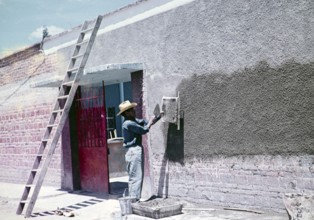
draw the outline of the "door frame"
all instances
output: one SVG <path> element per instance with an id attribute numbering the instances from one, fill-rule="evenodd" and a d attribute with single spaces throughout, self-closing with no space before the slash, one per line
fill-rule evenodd
<path id="1" fill-rule="evenodd" d="M 146 108 L 143 105 L 143 84 L 145 72 L 143 63 L 128 63 L 126 64 L 108 64 L 89 68 L 84 71 L 84 78 L 87 80 L 81 80 L 80 85 L 87 85 L 91 84 L 97 80 L 98 82 L 104 80 L 106 83 L 107 78 L 116 82 L 125 82 L 119 78 L 122 73 L 130 75 L 129 79 L 132 85 L 132 93 L 133 101 L 138 102 L 137 117 L 145 117 Z M 78 143 L 75 114 L 75 108 L 72 106 L 70 110 L 68 119 L 62 132 L 62 140 L 61 157 L 62 165 L 61 172 L 62 177 L 61 182 L 61 188 L 68 190 L 81 190 L 80 179 L 79 165 Z M 144 183 L 146 177 L 150 182 L 153 180 L 151 170 L 151 164 L 149 159 L 152 152 L 149 151 L 147 137 L 143 138 L 143 145 L 145 154 L 145 158 Z M 152 185 L 149 189 L 144 190 L 150 192 L 154 191 Z M 117 73 L 121 69 L 121 74 L 117 74 Z M 118 78 L 114 78 L 116 75 Z"/>

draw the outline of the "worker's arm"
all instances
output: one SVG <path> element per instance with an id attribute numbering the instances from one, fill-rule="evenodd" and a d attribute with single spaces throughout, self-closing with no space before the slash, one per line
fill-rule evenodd
<path id="1" fill-rule="evenodd" d="M 136 134 L 138 134 L 142 135 L 148 133 L 149 131 L 150 125 L 149 127 L 149 122 L 145 121 L 147 120 L 141 119 L 136 119 L 136 121 L 133 121 L 128 124 L 127 129 Z"/>
<path id="2" fill-rule="evenodd" d="M 159 120 L 160 119 L 156 119 L 156 117 L 152 117 L 148 122 L 144 119 L 136 119 L 136 121 L 130 121 L 127 125 L 127 129 L 137 134 L 143 135 L 144 134 L 148 133 L 151 126 Z"/>
<path id="3" fill-rule="evenodd" d="M 124 142 L 123 145 L 123 147 L 129 148 L 130 147 L 136 145 L 137 138 L 135 137 L 134 139 L 128 142 Z"/>

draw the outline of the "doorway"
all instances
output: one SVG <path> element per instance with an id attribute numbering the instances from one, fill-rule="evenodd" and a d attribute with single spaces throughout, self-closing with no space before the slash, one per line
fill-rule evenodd
<path id="1" fill-rule="evenodd" d="M 70 166 L 65 166 L 69 163 L 64 162 L 65 168 L 65 176 L 72 190 L 83 190 L 95 192 L 104 192 L 119 195 L 127 188 L 127 183 L 128 179 L 126 169 L 122 136 L 121 130 L 122 122 L 121 117 L 116 115 L 119 111 L 118 107 L 122 100 L 129 100 L 138 103 L 137 109 L 138 117 L 142 117 L 142 109 L 143 71 L 129 71 L 127 74 L 126 69 L 120 70 L 127 76 L 123 80 L 107 81 L 101 81 L 103 80 L 119 76 L 117 69 L 110 71 L 106 70 L 102 73 L 94 73 L 88 78 L 88 72 L 78 89 L 77 94 L 70 111 L 69 120 L 69 127 L 70 134 L 69 143 L 71 150 L 62 156 L 66 162 L 68 154 L 71 159 Z M 144 137 L 143 145 L 146 145 Z"/>

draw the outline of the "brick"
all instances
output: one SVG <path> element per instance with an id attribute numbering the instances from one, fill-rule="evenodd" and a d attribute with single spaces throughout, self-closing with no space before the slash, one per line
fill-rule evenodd
<path id="1" fill-rule="evenodd" d="M 220 182 L 220 180 L 219 175 L 218 175 L 213 172 L 209 172 L 207 175 L 207 180 L 210 182 Z"/>
<path id="2" fill-rule="evenodd" d="M 297 179 L 296 181 L 296 185 L 298 189 L 301 189 L 310 190 L 314 191 L 314 177 L 312 178 L 307 178 Z"/>
<path id="3" fill-rule="evenodd" d="M 196 186 L 201 185 L 207 185 L 209 181 L 208 177 L 208 173 L 204 172 L 197 171 L 194 173 L 195 183 Z"/>
<path id="4" fill-rule="evenodd" d="M 235 175 L 234 180 L 235 183 L 241 185 L 247 185 L 248 183 L 248 181 L 247 176 L 241 175 Z"/>
<path id="5" fill-rule="evenodd" d="M 273 186 L 277 187 L 279 185 L 278 178 L 276 177 L 263 177 L 262 180 L 262 184 L 266 185 L 267 186 Z"/>
<path id="6" fill-rule="evenodd" d="M 235 177 L 233 175 L 225 173 L 221 174 L 220 173 L 219 178 L 221 183 L 232 183 L 236 180 L 234 180 Z"/>
<path id="7" fill-rule="evenodd" d="M 202 192 L 196 188 L 188 190 L 188 192 L 186 193 L 186 197 L 187 196 L 191 198 L 201 198 L 202 196 Z"/>

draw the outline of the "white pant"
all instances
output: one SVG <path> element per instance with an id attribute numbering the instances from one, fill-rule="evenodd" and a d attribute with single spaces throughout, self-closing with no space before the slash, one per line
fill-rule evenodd
<path id="1" fill-rule="evenodd" d="M 127 170 L 129 177 L 128 185 L 129 187 L 129 196 L 134 197 L 137 199 L 141 199 L 141 193 L 143 178 L 143 147 L 141 146 L 135 146 L 133 147 L 127 148 L 125 156 L 125 160 L 127 164 Z"/>

